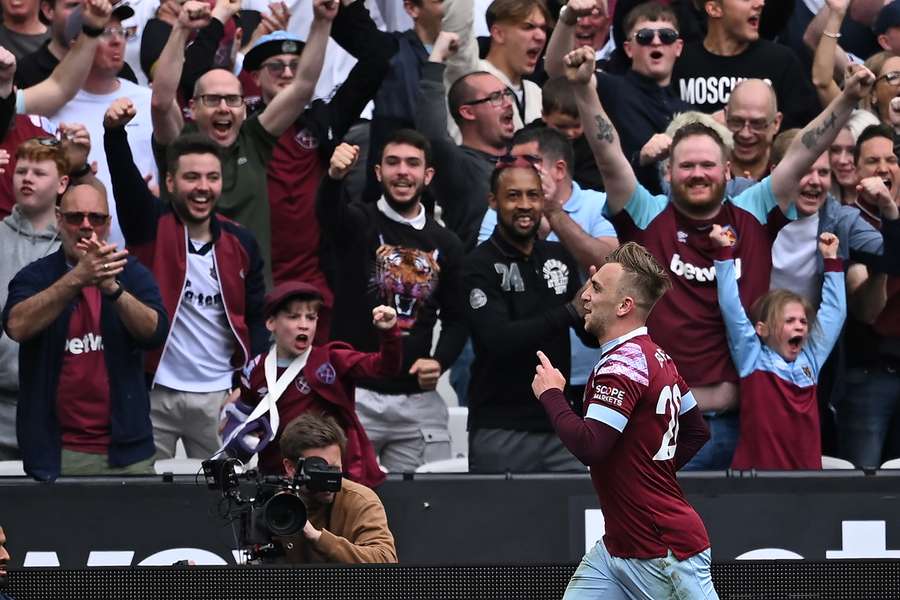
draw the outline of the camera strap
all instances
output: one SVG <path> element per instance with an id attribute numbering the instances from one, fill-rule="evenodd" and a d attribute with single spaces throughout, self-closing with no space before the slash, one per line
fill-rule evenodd
<path id="1" fill-rule="evenodd" d="M 267 387 L 267 393 L 253 409 L 244 422 L 244 426 L 235 428 L 224 442 L 219 452 L 225 449 L 236 437 L 244 432 L 246 427 L 267 413 L 271 430 L 270 437 L 267 442 L 272 441 L 276 436 L 280 422 L 279 413 L 276 405 L 278 400 L 305 366 L 311 351 L 311 347 L 301 354 L 294 358 L 279 378 L 277 374 L 277 353 L 276 348 L 273 344 L 264 361 L 264 371 Z"/>

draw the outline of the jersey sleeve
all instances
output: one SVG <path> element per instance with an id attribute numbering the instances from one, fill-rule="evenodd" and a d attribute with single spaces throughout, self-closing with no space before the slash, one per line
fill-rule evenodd
<path id="1" fill-rule="evenodd" d="M 586 392 L 585 402 L 586 406 L 585 417 L 599 421 L 622 433 L 637 403 L 649 385 L 649 369 L 646 358 L 640 346 L 626 343 L 604 359 L 596 369 L 591 385 Z"/>
<path id="2" fill-rule="evenodd" d="M 749 187 L 730 200 L 734 205 L 750 213 L 763 225 L 767 224 L 772 215 L 773 211 L 781 211 L 772 189 L 771 176 L 768 176 L 758 183 Z M 792 201 L 788 211 L 783 215 L 789 220 L 794 220 L 798 217 L 795 205 Z"/>
<path id="3" fill-rule="evenodd" d="M 484 242 L 492 235 L 497 224 L 497 217 L 496 212 L 493 208 L 488 208 L 485 213 L 480 226 L 477 241 L 478 245 Z"/>
<path id="4" fill-rule="evenodd" d="M 715 260 L 716 281 L 719 306 L 726 331 L 726 335 L 731 356 L 740 376 L 745 377 L 752 372 L 761 352 L 761 343 L 758 338 L 754 327 L 747 316 L 740 299 L 733 258 L 731 258 L 730 248 L 723 248 L 720 256 L 727 260 Z"/>
<path id="5" fill-rule="evenodd" d="M 633 194 L 624 207 L 624 211 L 638 229 L 644 230 L 657 216 L 663 212 L 668 204 L 668 198 L 663 195 L 654 196 L 642 185 L 638 183 Z M 615 222 L 614 215 L 610 215 L 608 204 L 605 204 L 603 212 L 604 216 L 611 219 Z"/>
<path id="6" fill-rule="evenodd" d="M 845 280 L 841 259 L 826 259 L 821 303 L 816 315 L 816 323 L 811 332 L 808 348 L 814 359 L 812 363 L 817 378 L 820 369 L 827 359 L 842 331 L 847 312 Z"/>

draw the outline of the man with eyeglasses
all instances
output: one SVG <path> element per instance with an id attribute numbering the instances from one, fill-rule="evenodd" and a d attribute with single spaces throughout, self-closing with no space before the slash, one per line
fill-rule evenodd
<path id="1" fill-rule="evenodd" d="M 108 242 L 111 218 L 103 190 L 90 185 L 76 185 L 63 192 L 56 214 L 62 248 L 20 270 L 9 285 L 9 297 L 3 312 L 4 333 L 20 344 L 19 401 L 16 430 L 26 472 L 37 480 L 55 480 L 59 475 L 98 474 L 152 474 L 153 436 L 149 412 L 149 397 L 144 377 L 143 351 L 158 347 L 165 338 L 169 323 L 157 286 L 150 272 L 127 252 Z"/>
<path id="2" fill-rule="evenodd" d="M 129 98 L 138 113 L 129 128 L 129 142 L 138 167 L 144 175 L 156 179 L 157 171 L 152 155 L 150 143 L 153 127 L 150 114 L 151 94 L 150 90 L 118 76 L 123 67 L 126 38 L 126 32 L 120 22 L 134 14 L 129 6 L 120 3 L 114 10 L 107 24 L 101 29 L 87 31 L 87 34 L 99 39 L 90 71 L 82 87 L 74 97 L 57 112 L 49 117 L 51 124 L 55 126 L 65 123 L 84 123 L 93 142 L 87 161 L 96 163 L 97 170 L 96 177 L 112 193 L 110 173 L 103 144 L 103 120 L 106 110 L 113 101 L 119 98 Z M 110 229 L 110 241 L 124 248 L 124 240 L 119 223 L 115 202 L 110 205 L 111 220 Z"/>
<path id="3" fill-rule="evenodd" d="M 781 126 L 783 115 L 777 108 L 777 98 L 771 86 L 764 81 L 757 79 L 746 79 L 735 87 L 725 108 L 725 125 L 733 134 L 734 145 L 731 155 L 731 167 L 732 177 L 745 177 L 759 182 L 769 173 L 772 144 Z"/>
<path id="4" fill-rule="evenodd" d="M 193 121 L 185 130 L 199 130 L 223 148 L 223 191 L 217 207 L 221 214 L 246 226 L 257 238 L 264 261 L 267 287 L 272 285 L 272 214 L 268 195 L 267 167 L 278 139 L 294 124 L 312 97 L 322 67 L 326 46 L 339 4 L 336 0 L 313 0 L 311 9 L 314 15 L 307 40 L 292 77 L 278 81 L 270 90 L 275 94 L 264 110 L 248 118 L 241 83 L 235 75 L 223 69 L 211 69 L 197 80 L 189 106 Z M 191 29 L 203 27 L 211 20 L 207 3 L 190 0 L 181 8 L 181 13 L 155 66 L 153 85 L 153 146 L 161 171 L 165 171 L 164 150 L 185 128 L 184 121 L 176 96 L 182 73 L 185 49 Z"/>
<path id="5" fill-rule="evenodd" d="M 682 50 L 683 42 L 680 38 L 677 18 L 672 9 L 655 1 L 641 4 L 631 10 L 625 18 L 624 25 L 627 37 L 624 43 L 624 51 L 632 62 L 631 68 L 622 76 L 601 72 L 597 76 L 597 89 L 603 104 L 618 131 L 622 132 L 622 147 L 642 184 L 655 193 L 661 192 L 655 157 L 641 156 L 641 150 L 653 137 L 665 131 L 674 114 L 689 109 L 670 85 L 673 67 Z M 579 17 L 595 10 L 593 0 L 572 0 L 565 8 L 549 43 L 546 62 L 548 73 L 554 76 L 563 75 L 562 57 L 571 49 L 568 41 Z"/>
<path id="6" fill-rule="evenodd" d="M 676 64 L 673 79 L 682 99 L 697 110 L 711 114 L 723 108 L 737 84 L 742 80 L 752 78 L 764 80 L 772 85 L 777 97 L 777 104 L 784 114 L 784 128 L 803 127 L 819 113 L 820 105 L 811 83 L 810 75 L 790 48 L 761 38 L 759 33 L 760 19 L 765 0 L 693 0 L 697 9 L 705 12 L 707 19 L 707 33 L 705 38 L 686 45 L 683 54 Z"/>
<path id="7" fill-rule="evenodd" d="M 429 139 L 433 149 L 435 172 L 433 189 L 447 227 L 456 233 L 468 250 L 475 246 L 481 221 L 486 210 L 489 177 L 498 158 L 506 154 L 515 130 L 515 101 L 513 92 L 495 76 L 482 70 L 470 73 L 457 80 L 446 94 L 443 82 L 446 60 L 458 50 L 459 38 L 455 33 L 442 31 L 436 41 L 419 83 L 418 110 L 416 114 L 416 128 Z M 462 135 L 462 143 L 458 145 L 449 134 L 446 126 L 448 110 Z"/>

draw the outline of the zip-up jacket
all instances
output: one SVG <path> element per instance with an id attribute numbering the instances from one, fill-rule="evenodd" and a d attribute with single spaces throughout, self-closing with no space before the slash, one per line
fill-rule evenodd
<path id="1" fill-rule="evenodd" d="M 115 467 L 126 466 L 153 456 L 155 450 L 149 411 L 149 396 L 143 372 L 144 351 L 159 347 L 165 340 L 169 324 L 156 283 L 151 273 L 133 257 L 129 257 L 126 267 L 117 278 L 124 289 L 158 314 L 157 328 L 148 340 L 135 339 L 125 327 L 110 300 L 102 297 L 100 319 L 104 358 L 109 382 L 110 410 L 110 442 L 108 452 L 109 465 Z M 20 384 L 17 417 L 17 435 L 26 473 L 39 480 L 53 480 L 60 474 L 62 437 L 56 414 L 56 399 L 70 319 L 75 306 L 73 300 L 46 329 L 20 345 L 19 360 Z M 4 330 L 13 307 L 50 287 L 66 273 L 68 269 L 64 252 L 60 250 L 25 267 L 14 277 L 9 287 L 9 297 L 2 315 Z"/>
<path id="2" fill-rule="evenodd" d="M 171 207 L 166 205 L 149 191 L 139 171 L 134 164 L 124 128 L 106 129 L 104 140 L 121 227 L 129 250 L 151 269 L 159 285 L 165 309 L 173 323 L 180 304 L 186 280 L 188 255 L 188 230 Z M 265 289 L 262 260 L 257 242 L 247 229 L 213 212 L 210 223 L 215 264 L 228 323 L 235 340 L 236 351 L 230 362 L 236 370 L 242 369 L 252 357 L 264 351 L 269 337 L 264 325 L 263 304 Z M 165 351 L 164 347 L 147 355 L 147 373 L 154 373 Z"/>

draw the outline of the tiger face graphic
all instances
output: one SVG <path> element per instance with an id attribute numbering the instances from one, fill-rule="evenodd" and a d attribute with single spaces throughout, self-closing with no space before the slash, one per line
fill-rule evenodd
<path id="1" fill-rule="evenodd" d="M 374 283 L 385 303 L 395 308 L 398 314 L 398 322 L 401 329 L 408 330 L 415 324 L 417 313 L 425 302 L 429 299 L 436 289 L 440 270 L 437 260 L 438 250 L 428 253 L 418 249 L 386 244 L 382 244 L 376 252 Z"/>

